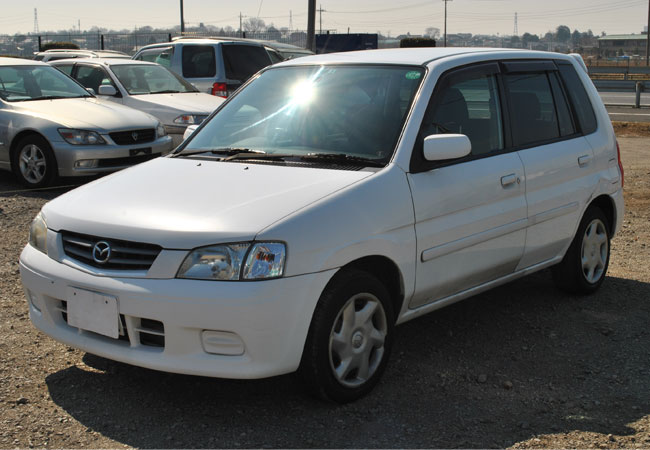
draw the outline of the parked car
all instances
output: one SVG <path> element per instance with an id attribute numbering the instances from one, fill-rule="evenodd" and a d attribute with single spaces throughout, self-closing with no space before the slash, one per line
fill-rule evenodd
<path id="1" fill-rule="evenodd" d="M 51 66 L 41 62 L 0 57 L 0 168 L 12 170 L 25 185 L 32 187 L 40 187 L 50 184 L 58 176 L 84 176 L 113 171 L 168 153 L 172 147 L 171 139 L 160 122 L 148 114 L 120 105 L 99 101 L 78 83 Z"/>
<path id="2" fill-rule="evenodd" d="M 263 44 L 253 41 L 230 40 L 203 38 L 182 38 L 169 43 L 155 44 L 144 46 L 134 55 L 133 59 L 158 63 L 170 69 L 198 88 L 201 91 L 226 98 L 242 84 L 261 69 L 273 63 Z"/>
<path id="3" fill-rule="evenodd" d="M 280 56 L 281 60 L 285 60 L 307 56 L 314 55 L 314 53 L 310 50 L 293 45 L 289 44 L 270 41 L 265 41 L 264 45 L 272 50 Z M 274 63 L 281 62 L 279 61 L 274 60 Z"/>
<path id="4" fill-rule="evenodd" d="M 113 58 L 130 59 L 131 57 L 125 53 L 111 50 L 91 50 L 69 49 L 52 49 L 36 53 L 33 59 L 38 61 L 49 62 L 63 59 L 80 58 Z"/>
<path id="5" fill-rule="evenodd" d="M 104 357 L 156 370 L 228 378 L 262 378 L 299 370 L 316 393 L 339 402 L 351 401 L 371 391 L 384 371 L 393 345 L 395 325 L 549 266 L 560 287 L 582 295 L 593 292 L 604 282 L 610 255 L 610 239 L 623 224 L 623 170 L 612 125 L 596 90 L 575 57 L 563 54 L 501 49 L 417 48 L 309 56 L 273 65 L 243 87 L 173 153 L 69 192 L 46 204 L 31 225 L 29 242 L 19 260 L 32 324 L 60 342 Z"/>
<path id="6" fill-rule="evenodd" d="M 108 59 L 94 58 L 56 61 L 51 64 L 97 94 L 99 98 L 121 104 L 151 114 L 163 123 L 167 132 L 172 138 L 174 147 L 182 142 L 184 132 L 188 125 L 199 124 L 224 101 L 222 98 L 199 92 L 196 88 L 174 73 L 159 64 L 128 59 Z"/>

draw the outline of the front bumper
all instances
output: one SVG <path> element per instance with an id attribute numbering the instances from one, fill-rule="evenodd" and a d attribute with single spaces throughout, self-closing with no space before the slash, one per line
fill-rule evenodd
<path id="1" fill-rule="evenodd" d="M 168 136 L 163 136 L 151 142 L 134 145 L 119 145 L 112 143 L 94 146 L 83 146 L 71 145 L 64 141 L 52 142 L 51 143 L 57 162 L 59 175 L 64 177 L 75 176 L 87 176 L 96 174 L 116 171 L 144 161 L 150 155 L 162 156 L 170 152 L 173 148 L 172 138 Z M 99 167 L 85 168 L 75 167 L 75 162 L 81 160 L 99 160 Z M 104 136 L 108 143 L 109 139 Z"/>
<path id="2" fill-rule="evenodd" d="M 335 270 L 280 279 L 252 282 L 221 282 L 177 279 L 111 278 L 86 273 L 54 260 L 27 244 L 20 257 L 20 271 L 32 322 L 40 330 L 60 342 L 103 357 L 146 368 L 183 374 L 242 379 L 267 377 L 292 372 L 298 368 L 312 315 L 320 294 Z M 115 339 L 73 327 L 67 323 L 67 315 L 62 312 L 70 287 L 93 291 L 117 297 L 118 310 L 127 336 Z M 202 338 L 206 330 L 238 336 L 243 343 L 243 355 L 230 356 L 208 353 Z M 164 346 L 151 346 L 142 336 L 146 323 L 161 322 L 164 326 Z"/>

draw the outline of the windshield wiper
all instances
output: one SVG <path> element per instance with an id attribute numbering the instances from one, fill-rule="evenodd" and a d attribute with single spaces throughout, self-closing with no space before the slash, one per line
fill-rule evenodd
<path id="1" fill-rule="evenodd" d="M 298 155 L 297 157 L 303 160 L 321 160 L 330 161 L 338 163 L 348 163 L 376 167 L 384 167 L 386 163 L 376 159 L 369 158 L 353 155 L 334 153 L 310 153 L 305 155 Z"/>
<path id="2" fill-rule="evenodd" d="M 191 151 L 182 151 L 173 155 L 176 156 L 192 156 L 194 155 L 208 153 L 216 155 L 220 155 L 231 156 L 241 154 L 252 154 L 257 155 L 262 154 L 266 154 L 266 152 L 259 150 L 252 150 L 247 148 L 231 147 L 223 147 L 225 148 L 207 149 Z"/>
<path id="3" fill-rule="evenodd" d="M 174 93 L 180 93 L 185 91 L 173 90 L 161 90 L 159 91 L 152 91 L 148 93 L 151 94 L 157 94 Z"/>

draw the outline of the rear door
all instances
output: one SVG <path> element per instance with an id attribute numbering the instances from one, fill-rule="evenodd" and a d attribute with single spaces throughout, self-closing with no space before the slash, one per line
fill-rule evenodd
<path id="1" fill-rule="evenodd" d="M 559 255 L 571 241 L 582 211 L 593 189 L 595 166 L 592 148 L 580 131 L 570 107 L 557 67 L 553 61 L 504 62 L 504 84 L 509 103 L 513 144 L 523 162 L 526 173 L 526 194 L 529 226 L 527 234 L 525 251 L 519 268 L 525 268 L 551 259 Z"/>
<path id="2" fill-rule="evenodd" d="M 217 61 L 215 51 L 215 45 L 182 45 L 181 56 L 181 76 L 191 83 L 202 92 L 211 93 L 214 82 L 221 81 L 217 69 Z"/>
<path id="3" fill-rule="evenodd" d="M 417 245 L 416 293 L 410 304 L 411 308 L 433 302 L 512 273 L 519 262 L 524 250 L 526 222 L 525 178 L 522 163 L 517 153 L 509 150 L 508 136 L 504 134 L 504 109 L 498 82 L 499 64 L 489 63 L 449 72 L 438 82 L 421 127 L 408 176 L 414 202 Z M 422 142 L 426 136 L 441 133 L 458 133 L 468 135 L 472 145 L 472 152 L 468 157 L 436 164 L 425 161 L 422 155 Z"/>

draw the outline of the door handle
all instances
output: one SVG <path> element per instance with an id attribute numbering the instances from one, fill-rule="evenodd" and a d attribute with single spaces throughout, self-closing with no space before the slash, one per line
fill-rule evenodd
<path id="1" fill-rule="evenodd" d="M 501 177 L 501 186 L 506 187 L 513 184 L 517 182 L 517 178 L 516 174 L 512 173 Z"/>
<path id="2" fill-rule="evenodd" d="M 578 158 L 578 162 L 580 167 L 583 167 L 589 164 L 589 163 L 592 159 L 592 156 L 590 155 L 583 155 Z"/>

